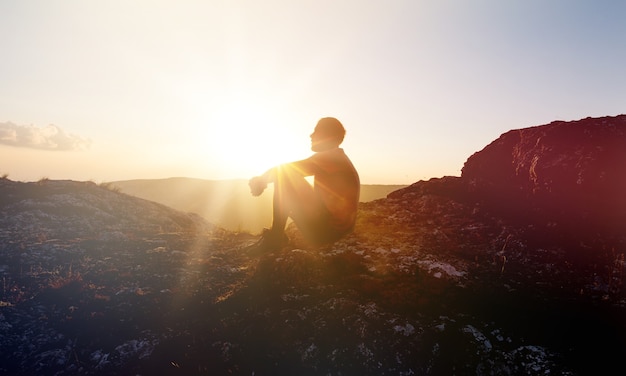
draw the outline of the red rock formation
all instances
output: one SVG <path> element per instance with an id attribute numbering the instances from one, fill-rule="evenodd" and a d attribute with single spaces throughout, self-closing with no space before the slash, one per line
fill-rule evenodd
<path id="1" fill-rule="evenodd" d="M 535 220 L 541 219 L 593 224 L 604 226 L 623 226 L 626 221 L 626 114 L 614 117 L 590 118 L 570 122 L 556 121 L 549 124 L 507 132 L 467 160 L 462 170 L 462 178 L 473 198 L 490 206 L 512 214 Z"/>

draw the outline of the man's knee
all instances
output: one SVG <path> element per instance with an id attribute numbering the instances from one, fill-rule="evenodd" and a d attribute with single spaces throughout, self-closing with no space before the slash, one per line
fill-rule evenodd
<path id="1" fill-rule="evenodd" d="M 290 210 L 301 211 L 308 213 L 312 213 L 314 206 L 318 204 L 319 199 L 317 198 L 313 188 L 302 175 L 285 173 L 278 176 L 275 182 L 274 192 L 275 194 L 275 199 L 279 200 L 292 209 Z"/>
<path id="2" fill-rule="evenodd" d="M 308 182 L 303 174 L 293 167 L 287 165 L 285 166 L 280 166 L 277 171 L 277 175 L 275 181 L 275 185 L 280 189 L 291 191 L 312 190 L 312 186 Z"/>

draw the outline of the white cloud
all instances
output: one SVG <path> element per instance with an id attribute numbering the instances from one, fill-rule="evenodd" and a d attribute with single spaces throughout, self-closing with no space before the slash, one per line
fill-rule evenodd
<path id="1" fill-rule="evenodd" d="M 81 150 L 89 147 L 91 141 L 75 135 L 67 133 L 57 126 L 52 124 L 44 127 L 38 127 L 31 125 L 17 125 L 10 122 L 0 123 L 0 144 L 46 150 L 60 150 L 64 151 L 73 150 Z"/>

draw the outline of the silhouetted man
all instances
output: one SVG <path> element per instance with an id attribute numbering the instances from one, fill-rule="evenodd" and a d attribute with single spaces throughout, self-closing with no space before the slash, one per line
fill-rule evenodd
<path id="1" fill-rule="evenodd" d="M 270 169 L 262 175 L 254 177 L 248 182 L 253 196 L 261 195 L 269 183 L 274 183 L 273 212 L 273 220 L 271 229 L 265 230 L 261 239 L 254 248 L 260 250 L 275 250 L 289 243 L 284 231 L 288 217 L 291 217 L 307 241 L 316 245 L 326 244 L 337 240 L 352 230 L 355 224 L 360 188 L 359 176 L 351 161 L 339 146 L 344 141 L 345 129 L 336 118 L 328 117 L 320 119 L 311 135 L 311 150 L 316 153 L 306 159 L 280 165 Z M 314 184 L 312 187 L 304 177 L 314 176 Z"/>

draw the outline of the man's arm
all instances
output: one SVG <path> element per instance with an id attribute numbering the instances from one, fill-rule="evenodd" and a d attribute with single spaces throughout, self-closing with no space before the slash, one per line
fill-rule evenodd
<path id="1" fill-rule="evenodd" d="M 269 169 L 264 173 L 262 175 L 251 178 L 249 182 L 251 193 L 254 197 L 261 195 L 267 187 L 268 184 L 276 181 L 277 169 L 283 168 L 281 167 L 285 165 L 279 165 Z M 312 156 L 306 159 L 288 163 L 289 167 L 299 172 L 304 176 L 315 175 L 315 163 Z"/>

